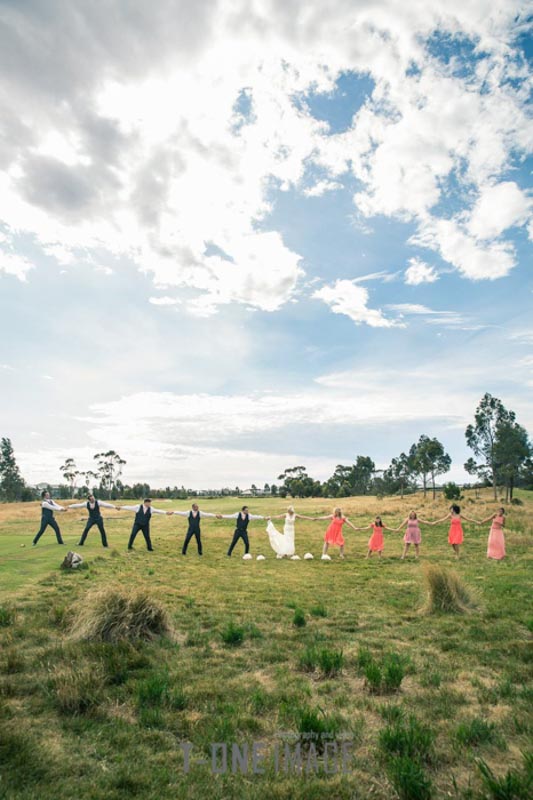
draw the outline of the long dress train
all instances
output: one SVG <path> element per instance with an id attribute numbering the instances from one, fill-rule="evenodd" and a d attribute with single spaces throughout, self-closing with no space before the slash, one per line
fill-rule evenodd
<path id="1" fill-rule="evenodd" d="M 268 521 L 266 529 L 269 537 L 271 547 L 278 556 L 292 556 L 295 552 L 295 515 L 291 517 L 288 513 L 285 518 L 284 529 L 283 533 L 279 532 L 274 525 L 271 520 Z"/>

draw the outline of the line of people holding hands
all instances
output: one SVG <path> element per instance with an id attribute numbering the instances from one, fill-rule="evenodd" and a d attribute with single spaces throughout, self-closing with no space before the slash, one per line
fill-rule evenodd
<path id="1" fill-rule="evenodd" d="M 505 509 L 499 508 L 498 512 L 482 520 L 474 520 L 461 513 L 460 507 L 455 504 L 451 506 L 447 515 L 437 520 L 429 521 L 418 517 L 417 512 L 413 511 L 395 528 L 384 525 L 379 515 L 374 521 L 361 527 L 355 526 L 338 506 L 330 515 L 313 517 L 296 514 L 292 506 L 283 514 L 271 517 L 251 514 L 246 504 L 240 511 L 230 514 L 224 514 L 201 511 L 197 503 L 193 503 L 189 511 L 162 510 L 153 507 L 150 498 L 145 498 L 143 502 L 135 505 L 120 506 L 98 500 L 90 493 L 85 502 L 62 506 L 51 499 L 49 492 L 43 492 L 41 498 L 41 525 L 33 541 L 34 547 L 48 526 L 54 529 L 58 544 L 64 544 L 54 512 L 66 512 L 70 510 L 86 507 L 89 516 L 77 546 L 83 546 L 92 527 L 96 526 L 100 532 L 103 548 L 109 545 L 100 508 L 130 511 L 135 513 L 134 521 L 128 543 L 128 550 L 132 550 L 138 532 L 142 533 L 148 550 L 153 551 L 150 533 L 150 521 L 153 514 L 174 515 L 188 517 L 188 526 L 181 552 L 185 556 L 191 539 L 195 538 L 199 556 L 203 553 L 200 524 L 202 518 L 235 519 L 235 530 L 226 556 L 231 556 L 236 544 L 242 539 L 246 556 L 250 549 L 248 530 L 250 521 L 267 520 L 267 531 L 271 545 L 278 558 L 287 557 L 295 558 L 294 530 L 296 518 L 312 521 L 330 520 L 324 538 L 322 560 L 332 560 L 327 551 L 331 544 L 340 548 L 340 559 L 344 558 L 345 542 L 342 531 L 345 523 L 355 531 L 372 530 L 368 545 L 367 559 L 376 551 L 381 558 L 384 547 L 384 531 L 397 532 L 405 528 L 403 552 L 400 559 L 405 559 L 412 544 L 418 559 L 421 540 L 420 524 L 434 526 L 450 520 L 448 542 L 452 546 L 455 557 L 459 558 L 460 546 L 464 541 L 463 520 L 477 526 L 491 522 L 487 552 L 487 557 L 498 560 L 505 558 L 505 543 L 503 531 L 505 524 Z M 272 519 L 285 519 L 283 534 L 273 526 Z"/>

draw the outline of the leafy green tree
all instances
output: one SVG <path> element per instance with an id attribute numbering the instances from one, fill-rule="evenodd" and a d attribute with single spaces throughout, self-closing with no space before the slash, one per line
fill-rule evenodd
<path id="1" fill-rule="evenodd" d="M 394 492 L 399 489 L 402 500 L 404 495 L 405 490 L 413 476 L 413 468 L 412 459 L 406 454 L 403 451 L 397 458 L 393 458 L 389 467 L 385 472 L 383 477 L 386 486 L 397 484 L 398 489 L 394 488 Z"/>
<path id="2" fill-rule="evenodd" d="M 373 477 L 375 472 L 375 463 L 370 457 L 357 455 L 355 463 L 352 468 L 350 482 L 354 495 L 365 495 L 371 493 Z"/>
<path id="3" fill-rule="evenodd" d="M 449 482 L 443 485 L 444 497 L 448 500 L 460 500 L 462 495 L 461 494 L 461 489 L 455 482 Z"/>
<path id="4" fill-rule="evenodd" d="M 127 463 L 115 451 L 111 450 L 104 453 L 95 454 L 94 458 L 97 462 L 97 475 L 100 481 L 100 489 L 110 497 L 115 490 L 116 482 L 121 476 L 123 466 Z"/>
<path id="5" fill-rule="evenodd" d="M 437 475 L 448 472 L 451 464 L 451 459 L 449 455 L 445 453 L 443 445 L 435 438 L 431 439 L 426 435 L 421 435 L 418 442 L 410 447 L 409 460 L 415 474 L 419 475 L 422 479 L 424 497 L 426 497 L 428 481 L 431 479 L 433 494 L 433 500 L 436 495 L 435 483 L 435 479 Z"/>
<path id="6" fill-rule="evenodd" d="M 21 500 L 27 496 L 26 486 L 16 461 L 11 441 L 9 438 L 3 437 L 0 442 L 0 500 L 7 502 L 13 502 Z"/>
<path id="7" fill-rule="evenodd" d="M 478 460 L 469 459 L 465 465 L 465 469 L 471 474 L 476 474 L 483 479 L 487 478 L 492 483 L 495 501 L 497 497 L 497 486 L 498 482 L 496 448 L 498 427 L 506 423 L 515 423 L 515 414 L 507 410 L 501 401 L 487 392 L 482 398 L 475 412 L 475 423 L 467 426 L 465 433 L 467 444 L 473 451 Z"/>
<path id="8" fill-rule="evenodd" d="M 506 501 L 513 498 L 513 491 L 523 466 L 532 455 L 532 450 L 526 430 L 515 421 L 503 421 L 497 426 L 494 450 L 494 457 L 500 477 L 505 481 L 506 493 Z"/>
<path id="9" fill-rule="evenodd" d="M 71 458 L 67 458 L 64 464 L 58 469 L 62 474 L 64 479 L 68 482 L 70 497 L 74 497 L 75 489 L 78 476 L 81 474 L 77 468 L 75 461 Z"/>
<path id="10" fill-rule="evenodd" d="M 279 489 L 280 496 L 286 497 L 288 493 L 291 497 L 303 497 L 320 496 L 322 489 L 320 482 L 315 480 L 307 474 L 306 468 L 300 465 L 291 468 L 287 468 L 282 474 L 278 476 L 278 480 L 284 481 L 282 485 Z"/>

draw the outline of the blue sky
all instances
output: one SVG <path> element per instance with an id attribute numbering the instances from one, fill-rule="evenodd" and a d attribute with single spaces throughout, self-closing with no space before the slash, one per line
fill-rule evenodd
<path id="1" fill-rule="evenodd" d="M 74 457 L 80 469 L 90 468 L 93 454 L 112 447 L 126 459 L 125 480 L 194 487 L 271 483 L 288 465 L 305 464 L 314 476 L 325 480 L 338 464 L 369 454 L 381 469 L 423 434 L 439 437 L 454 460 L 449 479 L 466 480 L 464 431 L 485 391 L 497 395 L 533 433 L 533 282 L 531 270 L 531 30 L 524 3 L 480 0 L 461 3 L 332 2 L 326 19 L 320 2 L 160 2 L 157 15 L 145 2 L 114 2 L 93 9 L 80 2 L 5 4 L 0 8 L 0 359 L 2 436 L 10 436 L 26 479 L 58 481 L 64 458 Z"/>

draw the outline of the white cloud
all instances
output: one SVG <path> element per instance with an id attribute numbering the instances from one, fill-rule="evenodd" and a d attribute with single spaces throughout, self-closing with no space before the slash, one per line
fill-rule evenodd
<path id="1" fill-rule="evenodd" d="M 368 274 L 352 279 L 353 283 L 359 283 L 368 281 L 373 280 L 379 280 L 385 283 L 394 281 L 397 277 L 398 273 L 385 271 L 376 272 Z"/>
<path id="2" fill-rule="evenodd" d="M 469 232 L 474 236 L 483 240 L 496 238 L 508 228 L 525 223 L 530 215 L 531 202 L 514 182 L 503 182 L 483 189 L 472 211 L 468 225 Z"/>
<path id="3" fill-rule="evenodd" d="M 412 258 L 408 261 L 410 265 L 405 272 L 405 283 L 409 285 L 419 285 L 425 283 L 432 283 L 438 280 L 438 275 L 433 266 L 429 265 L 417 258 Z"/>
<path id="4" fill-rule="evenodd" d="M 479 193 L 469 232 L 496 230 L 496 223 L 488 218 L 481 188 L 509 166 L 512 151 L 523 152 L 531 138 L 521 93 L 506 78 L 524 78 L 510 51 L 519 3 L 504 0 L 399 4 L 390 0 L 351 2 L 339 0 L 329 5 L 326 19 L 322 3 L 312 0 L 303 7 L 265 1 L 252 4 L 199 2 L 195 4 L 161 2 L 158 15 L 131 14 L 128 4 L 115 2 L 116 18 L 128 23 L 109 30 L 101 9 L 73 0 L 48 14 L 39 43 L 32 34 L 36 21 L 31 10 L 6 12 L 5 50 L 11 54 L 12 70 L 3 75 L 10 123 L 0 155 L 6 165 L 0 183 L 6 225 L 31 234 L 64 265 L 77 251 L 125 256 L 159 285 L 198 290 L 200 314 L 211 313 L 233 301 L 272 312 L 293 298 L 303 272 L 299 257 L 268 224 L 272 188 L 296 188 L 313 197 L 342 186 L 339 178 L 349 170 L 362 186 L 355 196 L 356 207 L 366 216 L 383 214 L 417 221 L 424 237 L 428 226 L 446 224 L 435 211 L 451 174 L 461 170 L 467 204 Z M 362 105 L 349 130 L 337 135 L 292 99 L 310 91 L 330 93 L 341 70 L 368 74 L 376 84 L 373 96 Z M 508 244 L 483 245 L 463 231 L 464 240 L 446 248 L 443 236 L 434 234 L 431 246 L 466 276 L 475 279 L 505 275 L 515 262 Z M 482 58 L 477 71 L 467 80 L 453 76 L 453 64 L 443 65 L 426 52 L 423 41 L 436 31 L 475 39 Z M 314 162 L 325 169 L 324 178 L 306 189 L 306 168 Z M 234 262 L 205 254 L 209 242 L 219 246 Z M 106 45 L 87 35 L 87 30 L 101 30 Z M 236 104 L 245 95 L 251 108 L 247 115 Z M 27 273 L 11 263 L 19 277 Z M 61 25 L 61 37 L 52 36 Z"/>
<path id="5" fill-rule="evenodd" d="M 343 185 L 339 182 L 327 180 L 321 180 L 312 186 L 304 189 L 303 194 L 308 197 L 319 197 L 330 191 L 334 191 L 343 188 Z"/>
<path id="6" fill-rule="evenodd" d="M 486 326 L 478 324 L 465 315 L 457 312 L 445 310 L 435 310 L 420 304 L 400 303 L 402 304 L 388 304 L 386 308 L 399 313 L 401 317 L 411 315 L 423 317 L 423 321 L 428 324 L 438 325 L 446 328 L 468 330 L 480 330 Z"/>
<path id="7" fill-rule="evenodd" d="M 371 327 L 402 327 L 403 323 L 385 317 L 380 309 L 368 308 L 369 293 L 367 289 L 356 285 L 354 281 L 346 280 L 339 280 L 332 286 L 325 286 L 313 293 L 312 298 L 323 300 L 330 308 L 333 313 L 345 315 L 357 324 L 365 323 Z"/>
<path id="8" fill-rule="evenodd" d="M 410 243 L 437 251 L 444 259 L 457 268 L 462 275 L 472 280 L 493 280 L 504 277 L 516 266 L 516 257 L 513 245 L 509 242 L 494 241 L 488 242 L 481 242 L 464 230 L 460 222 L 456 219 L 444 220 L 431 219 L 420 225 L 419 232 L 410 238 Z"/>
<path id="9" fill-rule="evenodd" d="M 28 259 L 21 255 L 14 253 L 8 253 L 4 251 L 0 251 L 0 272 L 15 276 L 17 278 L 22 282 L 27 282 L 27 273 L 35 267 Z"/>
<path id="10" fill-rule="evenodd" d="M 165 306 L 174 306 L 180 304 L 181 301 L 177 298 L 165 296 L 162 297 L 150 297 L 149 302 L 154 305 Z"/>

